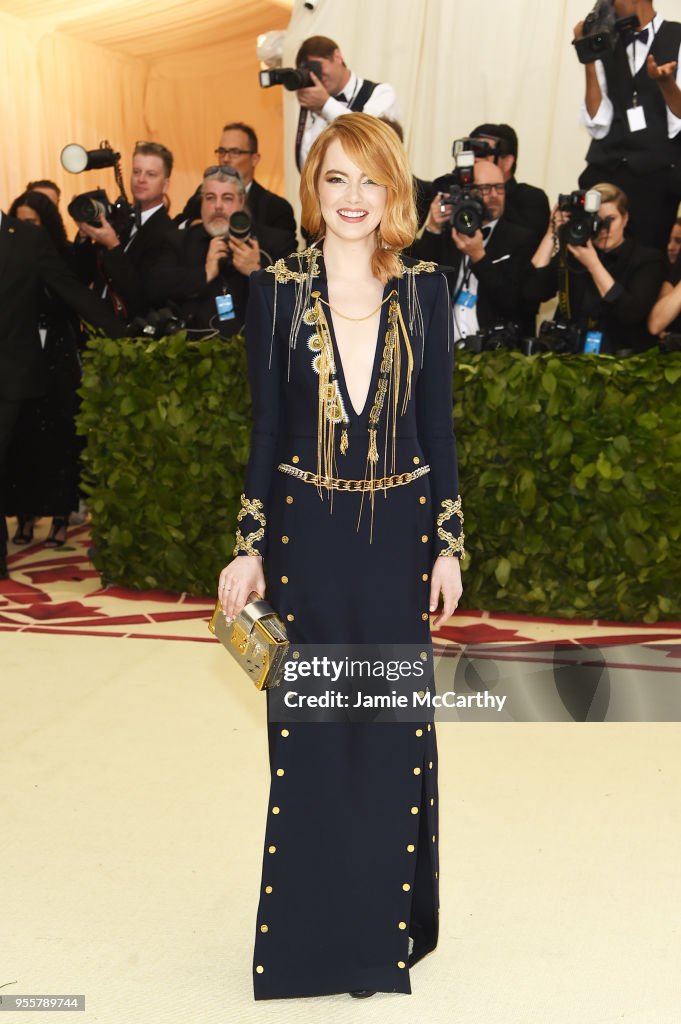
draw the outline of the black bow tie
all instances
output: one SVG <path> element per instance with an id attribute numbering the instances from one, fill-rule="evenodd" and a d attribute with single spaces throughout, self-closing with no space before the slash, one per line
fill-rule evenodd
<path id="1" fill-rule="evenodd" d="M 483 241 L 487 241 L 490 235 L 492 230 L 491 226 L 482 226 L 482 233 Z"/>
<path id="2" fill-rule="evenodd" d="M 333 98 L 343 103 L 347 103 L 348 102 L 347 98 L 343 92 L 342 92 L 338 94 Z"/>
<path id="3" fill-rule="evenodd" d="M 649 31 L 647 27 L 638 32 L 631 30 L 627 31 L 624 35 L 624 41 L 626 47 L 633 43 L 640 42 L 643 46 L 647 43 L 649 35 Z"/>

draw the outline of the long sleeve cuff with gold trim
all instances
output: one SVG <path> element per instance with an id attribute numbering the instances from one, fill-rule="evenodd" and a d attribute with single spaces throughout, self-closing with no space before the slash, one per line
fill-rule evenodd
<path id="1" fill-rule="evenodd" d="M 241 498 L 241 507 L 237 515 L 237 519 L 239 523 L 246 521 L 243 532 L 238 526 L 235 536 L 236 542 L 232 555 L 262 555 L 264 551 L 264 542 L 266 519 L 263 509 L 263 503 L 257 499 L 249 499 L 242 493 Z"/>
<path id="2" fill-rule="evenodd" d="M 463 527 L 464 519 L 460 494 L 455 500 L 446 499 L 439 504 L 443 510 L 437 517 L 436 523 L 439 551 L 436 546 L 436 557 L 456 557 L 461 558 L 465 555 L 464 546 L 464 537 Z M 445 529 L 444 524 L 449 523 L 452 518 L 451 529 Z"/>

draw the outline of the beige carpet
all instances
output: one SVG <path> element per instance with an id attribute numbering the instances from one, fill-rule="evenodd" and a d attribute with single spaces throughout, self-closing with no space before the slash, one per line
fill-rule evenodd
<path id="1" fill-rule="evenodd" d="M 11 548 L 12 579 L 0 585 L 0 809 L 0 994 L 86 994 L 86 1012 L 67 1018 L 85 1024 L 322 1024 L 402 1024 L 417 1019 L 427 1024 L 678 1024 L 681 900 L 680 725 L 440 723 L 442 934 L 438 950 L 412 971 L 413 996 L 380 995 L 361 1003 L 346 996 L 254 1004 L 251 989 L 251 955 L 268 784 L 263 698 L 232 669 L 228 657 L 204 630 L 211 600 L 103 589 L 86 558 L 87 528 L 79 528 L 60 551 Z M 609 624 L 544 621 L 461 612 L 437 636 L 441 644 L 630 637 L 633 629 Z M 0 1023 L 54 1024 L 63 1014 L 0 1012 Z M 679 623 L 635 632 L 639 642 L 680 635 Z"/>
<path id="2" fill-rule="evenodd" d="M 86 994 L 86 1012 L 69 1019 L 100 1024 L 273 1024 L 451 1022 L 468 1024 L 678 1024 L 680 1012 L 681 843 L 679 725 L 440 725 L 442 933 L 439 949 L 412 971 L 413 996 L 380 995 L 361 1003 L 347 997 L 254 1004 L 250 971 L 267 787 L 263 697 L 232 672 L 222 648 L 188 641 L 10 632 L 0 633 L 2 736 L 0 751 L 1 842 L 0 909 L 0 994 Z M 65 1014 L 12 1013 L 0 1022 L 54 1022 Z"/>

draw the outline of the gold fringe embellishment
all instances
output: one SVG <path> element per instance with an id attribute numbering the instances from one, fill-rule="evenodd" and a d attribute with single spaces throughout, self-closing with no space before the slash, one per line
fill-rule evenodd
<path id="1" fill-rule="evenodd" d="M 340 446 L 341 453 L 345 455 L 349 447 L 349 438 L 347 428 L 348 419 L 337 384 L 335 363 L 329 325 L 323 310 L 319 291 L 311 292 L 311 297 L 314 301 L 313 307 L 305 313 L 305 322 L 310 325 L 314 325 L 316 330 L 316 339 L 314 343 L 310 340 L 307 346 L 318 353 L 313 361 L 313 367 L 319 376 L 318 395 L 317 470 L 318 480 L 329 480 L 335 476 L 336 467 L 335 458 L 335 433 L 337 424 L 343 423 Z M 327 492 L 331 496 L 331 488 L 327 485 Z M 321 497 L 322 487 L 321 483 L 318 488 Z"/>

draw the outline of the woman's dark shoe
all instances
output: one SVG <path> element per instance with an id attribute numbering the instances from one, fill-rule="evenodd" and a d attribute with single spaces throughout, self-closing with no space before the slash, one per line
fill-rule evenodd
<path id="1" fill-rule="evenodd" d="M 67 538 L 67 519 L 64 517 L 58 517 L 54 516 L 52 522 L 52 526 L 49 534 L 44 543 L 46 547 L 58 548 L 64 546 Z"/>
<path id="2" fill-rule="evenodd" d="M 367 998 L 372 996 L 376 994 L 376 991 L 372 990 L 356 990 L 349 993 L 351 997 L 358 998 Z"/>
<path id="3" fill-rule="evenodd" d="M 31 543 L 33 539 L 35 521 L 35 517 L 17 514 L 17 529 L 11 541 L 17 545 L 22 545 Z"/>

